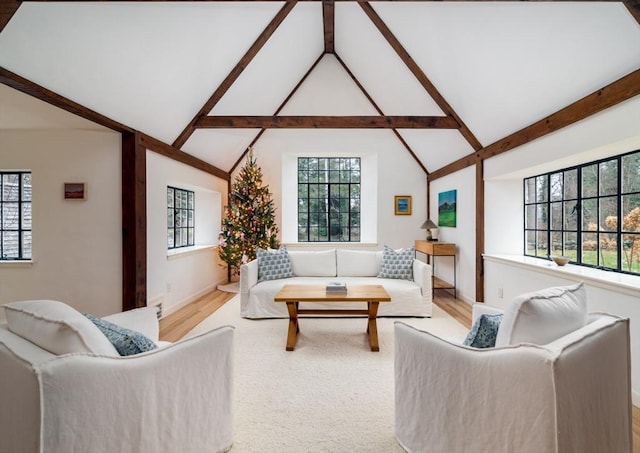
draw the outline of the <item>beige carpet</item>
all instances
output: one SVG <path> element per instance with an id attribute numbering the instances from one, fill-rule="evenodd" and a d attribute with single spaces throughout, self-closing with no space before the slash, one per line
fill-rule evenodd
<path id="1" fill-rule="evenodd" d="M 404 451 L 397 445 L 394 434 L 393 323 L 398 319 L 378 318 L 380 352 L 369 351 L 365 318 L 302 319 L 295 351 L 285 352 L 288 319 L 248 320 L 239 317 L 239 296 L 235 296 L 220 309 L 186 335 L 192 336 L 222 325 L 235 325 L 234 416 L 234 444 L 231 453 L 371 452 L 390 453 Z M 468 329 L 434 306 L 434 316 L 430 318 L 401 318 L 402 321 L 446 338 L 463 339 Z"/>

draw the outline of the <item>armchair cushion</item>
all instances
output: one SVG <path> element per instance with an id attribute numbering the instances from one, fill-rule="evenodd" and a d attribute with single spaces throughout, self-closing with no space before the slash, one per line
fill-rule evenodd
<path id="1" fill-rule="evenodd" d="M 89 314 L 84 315 L 96 325 L 112 344 L 121 356 L 128 356 L 156 349 L 157 345 L 150 339 L 141 333 L 131 330 L 108 321 Z"/>
<path id="2" fill-rule="evenodd" d="M 158 306 L 148 306 L 116 313 L 101 318 L 119 326 L 127 328 L 142 334 L 158 344 L 159 335 Z"/>
<path id="3" fill-rule="evenodd" d="M 489 315 L 491 314 L 481 314 L 474 323 L 469 333 L 463 343 L 464 345 L 479 348 L 491 348 L 495 346 L 496 339 L 498 331 L 503 315 L 499 314 Z"/>
<path id="4" fill-rule="evenodd" d="M 9 303 L 4 305 L 9 330 L 21 337 L 56 355 L 81 352 L 98 354 L 108 356 L 118 356 L 118 352 L 100 330 L 88 319 L 73 308 L 59 301 L 45 300 L 26 301 Z"/>
<path id="5" fill-rule="evenodd" d="M 497 347 L 522 343 L 529 343 L 541 345 L 546 344 L 586 325 L 587 319 L 587 310 L 586 293 L 582 282 L 574 285 L 549 288 L 535 292 L 523 294 L 512 301 L 506 308 L 497 336 L 495 345 Z"/>

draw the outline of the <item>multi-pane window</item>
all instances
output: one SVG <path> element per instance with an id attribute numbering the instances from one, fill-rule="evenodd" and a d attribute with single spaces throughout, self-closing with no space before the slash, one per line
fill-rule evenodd
<path id="1" fill-rule="evenodd" d="M 0 260 L 28 260 L 32 258 L 32 179 L 31 172 L 25 171 L 0 171 Z"/>
<path id="2" fill-rule="evenodd" d="M 360 158 L 332 158 L 298 157 L 298 242 L 359 242 L 361 233 L 360 223 L 361 203 L 361 165 Z"/>
<path id="3" fill-rule="evenodd" d="M 167 186 L 167 203 L 168 209 L 167 214 L 168 236 L 168 249 L 172 249 L 182 247 L 193 246 L 195 233 L 195 195 L 193 191 Z"/>
<path id="4" fill-rule="evenodd" d="M 545 257 L 552 255 L 570 256 L 574 263 L 613 271 L 640 274 L 640 150 L 629 153 L 529 178 L 524 180 L 525 232 L 525 254 L 530 256 Z"/>

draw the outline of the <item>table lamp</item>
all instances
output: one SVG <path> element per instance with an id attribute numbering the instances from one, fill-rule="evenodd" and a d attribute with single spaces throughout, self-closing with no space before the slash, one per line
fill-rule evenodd
<path id="1" fill-rule="evenodd" d="M 430 219 L 428 219 L 422 224 L 421 229 L 426 229 L 426 240 L 429 241 L 436 241 L 438 240 L 439 232 L 438 226 Z"/>

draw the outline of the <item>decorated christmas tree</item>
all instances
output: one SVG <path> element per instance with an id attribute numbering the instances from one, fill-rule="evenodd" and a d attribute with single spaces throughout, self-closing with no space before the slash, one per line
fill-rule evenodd
<path id="1" fill-rule="evenodd" d="M 237 274 L 241 265 L 256 258 L 256 248 L 279 248 L 279 243 L 277 237 L 278 230 L 275 220 L 275 211 L 272 198 L 267 186 L 262 186 L 262 172 L 256 161 L 250 148 L 247 160 L 234 181 L 232 187 L 222 224 L 222 229 L 219 239 L 219 255 L 222 261 L 228 264 L 233 273 Z"/>

